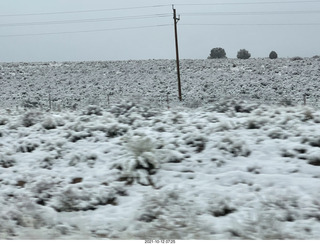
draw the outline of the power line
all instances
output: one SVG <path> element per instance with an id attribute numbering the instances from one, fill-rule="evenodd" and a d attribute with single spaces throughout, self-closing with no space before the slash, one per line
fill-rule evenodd
<path id="1" fill-rule="evenodd" d="M 242 24 L 231 23 L 229 24 L 179 24 L 182 26 L 320 26 L 320 23 L 284 23 L 277 23 L 271 24 L 273 23 L 267 24 L 258 24 L 260 23 L 254 24 Z"/>
<path id="2" fill-rule="evenodd" d="M 99 29 L 92 30 L 74 31 L 56 32 L 37 33 L 25 34 L 16 34 L 4 35 L 0 35 L 0 38 L 9 37 L 14 37 L 33 36 L 51 35 L 62 34 L 71 34 L 82 33 L 101 32 L 109 31 L 126 30 L 138 29 L 151 28 L 160 27 L 173 26 L 170 24 L 159 24 L 157 25 L 142 26 L 130 27 L 115 28 Z"/>
<path id="3" fill-rule="evenodd" d="M 257 5 L 274 4 L 286 4 L 303 3 L 320 3 L 320 1 L 314 0 L 310 0 L 306 1 L 280 1 L 262 2 L 240 2 L 218 3 L 207 3 L 187 4 L 175 4 L 178 6 L 209 6 L 226 5 Z"/>
<path id="4" fill-rule="evenodd" d="M 251 12 L 201 12 L 187 13 L 183 13 L 180 15 L 191 16 L 208 16 L 235 15 L 281 15 L 300 14 L 319 14 L 320 12 L 320 10 L 311 10 L 309 11 L 269 11 Z"/>
<path id="5" fill-rule="evenodd" d="M 171 15 L 169 14 L 152 14 L 154 15 L 149 15 L 129 16 L 118 17 L 106 18 L 84 19 L 70 20 L 50 21 L 34 22 L 30 22 L 14 23 L 0 24 L 0 27 L 11 27 L 24 26 L 45 25 L 66 24 L 82 23 L 95 22 L 116 21 L 129 20 L 138 19 L 159 18 L 167 17 Z"/>
<path id="6" fill-rule="evenodd" d="M 39 13 L 33 13 L 11 14 L 0 14 L 0 17 L 8 17 L 29 16 L 51 15 L 70 14 L 88 13 L 99 12 L 115 11 L 128 10 L 143 9 L 154 8 L 158 8 L 172 6 L 168 4 L 163 4 L 161 5 L 150 5 L 146 6 L 130 7 L 119 8 L 101 9 L 84 10 L 70 11 L 45 12 Z M 236 2 L 222 3 L 224 2 L 218 3 L 206 3 L 184 4 L 175 4 L 178 6 L 208 6 L 213 5 L 211 6 L 218 5 L 254 5 L 275 4 L 283 4 L 304 3 L 320 3 L 320 1 L 314 0 L 309 0 L 305 1 L 282 1 L 260 2 Z"/>
<path id="7" fill-rule="evenodd" d="M 143 15 L 129 16 L 125 16 L 106 18 L 84 19 L 64 20 L 50 21 L 34 22 L 14 23 L 0 24 L 0 27 L 7 27 L 39 25 L 69 24 L 80 23 L 96 22 L 111 21 L 117 21 L 139 19 L 158 18 L 162 18 L 170 16 L 172 14 L 162 13 L 161 14 Z M 316 14 L 320 13 L 320 10 L 311 10 L 309 11 L 271 11 L 249 12 L 206 12 L 186 13 L 182 13 L 182 15 L 189 16 L 204 16 L 227 15 L 252 15 L 285 14 Z M 155 27 L 165 26 L 169 26 L 167 23 L 162 25 L 156 25 L 118 28 L 100 29 L 93 30 L 75 31 L 55 32 L 24 34 L 0 35 L 0 37 L 35 36 L 43 35 L 64 34 L 81 33 L 94 32 L 98 32 L 116 30 L 120 30 L 137 29 Z M 232 24 L 210 24 L 192 23 L 188 24 L 183 22 L 181 25 L 186 26 L 319 26 L 319 23 L 299 23 L 283 24 L 279 23 L 271 24 L 238 24 L 240 23 Z M 128 9 L 136 9 L 169 6 L 167 5 L 153 5 L 149 6 L 126 8 L 109 9 L 93 10 L 79 11 L 59 12 L 45 13 L 31 14 L 24 14 L 27 15 L 39 15 L 50 14 L 73 13 L 77 13 L 97 11 L 108 11 Z M 212 5 L 239 4 L 246 4 L 281 3 L 316 2 L 320 3 L 320 1 L 283 1 L 279 2 L 239 3 L 224 3 L 202 4 L 177 4 L 180 5 Z"/>
<path id="8" fill-rule="evenodd" d="M 34 13 L 15 14 L 0 14 L 0 17 L 8 17 L 27 16 L 31 16 L 50 15 L 69 14 L 87 13 L 98 12 L 116 11 L 127 10 L 143 9 L 154 8 L 167 7 L 172 5 L 151 5 L 149 6 L 131 7 L 120 8 L 102 9 L 85 10 L 71 11 L 50 12 Z"/>
<path id="9" fill-rule="evenodd" d="M 32 22 L 26 22 L 14 23 L 0 24 L 0 27 L 12 27 L 25 26 L 46 25 L 67 24 L 86 23 L 95 22 L 118 21 L 128 20 L 141 19 L 159 18 L 163 18 L 171 16 L 171 14 L 162 13 L 162 14 L 145 15 L 127 16 L 116 17 L 106 18 L 84 19 L 66 20 L 46 21 Z M 272 11 L 250 12 L 204 12 L 186 13 L 182 13 L 182 15 L 187 16 L 211 16 L 232 15 L 282 15 L 287 14 L 285 15 L 294 14 L 316 14 L 320 13 L 320 10 L 311 10 L 309 11 Z"/>

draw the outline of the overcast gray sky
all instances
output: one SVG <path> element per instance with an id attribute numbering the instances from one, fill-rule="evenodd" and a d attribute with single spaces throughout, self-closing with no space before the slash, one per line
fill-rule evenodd
<path id="1" fill-rule="evenodd" d="M 280 57 L 291 57 L 296 56 L 309 57 L 320 54 L 320 1 L 260 0 L 160 0 L 119 0 L 113 1 L 102 0 L 0 0 L 0 62 L 33 61 L 74 61 L 107 60 L 162 59 L 175 59 L 175 53 L 172 9 L 173 3 L 181 19 L 178 24 L 180 59 L 202 59 L 207 58 L 212 48 L 217 47 L 224 48 L 229 58 L 235 58 L 238 50 L 245 48 L 255 57 L 267 57 L 272 50 L 276 51 Z"/>

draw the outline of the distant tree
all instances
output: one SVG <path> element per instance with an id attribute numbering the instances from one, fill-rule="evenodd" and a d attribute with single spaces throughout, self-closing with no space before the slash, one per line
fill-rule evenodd
<path id="1" fill-rule="evenodd" d="M 224 49 L 220 47 L 216 47 L 218 48 L 213 48 L 210 53 L 210 57 L 209 55 L 208 59 L 219 59 L 226 58 L 226 53 Z"/>
<path id="2" fill-rule="evenodd" d="M 272 59 L 277 59 L 278 57 L 277 53 L 275 51 L 271 51 L 269 55 L 269 58 Z"/>
<path id="3" fill-rule="evenodd" d="M 237 54 L 237 58 L 240 59 L 248 59 L 252 56 L 251 55 L 246 49 L 240 49 Z"/>

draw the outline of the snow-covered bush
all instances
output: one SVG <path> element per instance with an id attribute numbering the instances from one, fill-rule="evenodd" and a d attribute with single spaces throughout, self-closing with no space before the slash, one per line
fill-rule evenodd
<path id="1" fill-rule="evenodd" d="M 188 108 L 198 108 L 202 106 L 203 104 L 201 100 L 202 99 L 192 98 L 194 99 L 189 99 L 185 101 L 184 102 L 184 106 L 186 106 Z"/>
<path id="2" fill-rule="evenodd" d="M 310 146 L 315 147 L 320 147 L 320 137 L 315 135 L 309 135 L 307 136 L 302 139 L 302 143 L 308 143 Z"/>
<path id="3" fill-rule="evenodd" d="M 157 156 L 155 144 L 149 137 L 143 136 L 133 136 L 127 140 L 126 146 L 127 152 L 125 157 L 113 165 L 113 169 L 114 168 L 121 170 L 121 179 L 127 181 L 128 183 L 132 183 L 136 181 L 141 184 L 146 185 L 152 184 L 150 181 L 149 175 L 155 174 L 160 165 Z"/>
<path id="4" fill-rule="evenodd" d="M 301 218 L 298 197 L 293 195 L 288 194 L 288 192 L 282 195 L 279 192 L 274 195 L 269 195 L 271 196 L 261 200 L 256 204 L 254 209 L 250 210 L 245 218 L 240 221 L 242 222 L 235 222 L 237 223 L 232 230 L 229 230 L 233 236 L 233 238 L 240 239 L 248 239 L 269 240 L 298 239 L 303 238 L 299 233 L 295 233 L 286 231 L 285 227 L 286 223 L 295 221 Z"/>
<path id="5" fill-rule="evenodd" d="M 72 223 L 59 221 L 57 214 L 52 208 L 40 205 L 35 203 L 34 200 L 27 195 L 22 195 L 13 199 L 8 199 L 5 203 L 1 202 L 2 209 L 0 209 L 0 240 L 41 240 L 66 239 L 79 239 L 77 238 L 86 239 L 88 238 L 85 228 L 81 228 L 82 223 L 70 224 Z"/>
<path id="6" fill-rule="evenodd" d="M 304 108 L 303 108 L 301 116 L 299 114 L 299 116 L 301 120 L 301 121 L 305 122 L 310 120 L 314 120 L 314 113 L 313 109 L 306 107 Z"/>
<path id="7" fill-rule="evenodd" d="M 267 131 L 267 134 L 270 138 L 275 139 L 284 139 L 288 138 L 287 132 L 281 128 L 279 127 L 274 127 L 276 128 L 272 128 Z"/>
<path id="8" fill-rule="evenodd" d="M 229 130 L 236 129 L 236 125 L 235 125 L 234 121 L 230 120 L 222 120 L 224 121 L 219 121 L 219 122 L 216 127 L 215 130 L 217 132 L 227 131 Z"/>
<path id="9" fill-rule="evenodd" d="M 123 103 L 116 105 L 114 105 L 110 110 L 109 108 L 109 112 L 113 114 L 117 117 L 120 115 L 124 115 L 125 114 L 131 109 L 136 106 L 134 103 L 130 102 L 123 102 Z"/>
<path id="10" fill-rule="evenodd" d="M 85 115 L 94 115 L 101 116 L 102 114 L 102 109 L 98 106 L 94 105 L 90 105 L 90 107 L 89 105 L 83 113 Z"/>
<path id="11" fill-rule="evenodd" d="M 129 125 L 133 125 L 135 121 L 142 120 L 140 119 L 146 118 L 148 118 L 147 119 L 156 115 L 159 113 L 156 109 L 150 108 L 150 106 L 148 106 L 142 105 L 138 106 L 134 103 L 130 102 L 123 102 L 123 103 L 116 105 L 115 105 L 110 109 L 107 111 L 116 116 L 117 117 L 119 122 L 125 124 Z"/>
<path id="12" fill-rule="evenodd" d="M 137 158 L 146 152 L 152 152 L 156 146 L 152 143 L 151 138 L 147 137 L 137 136 L 133 136 L 127 144 L 128 149 L 133 153 L 136 158 Z"/>
<path id="13" fill-rule="evenodd" d="M 140 207 L 137 211 L 137 214 L 134 222 L 123 235 L 124 239 L 128 238 L 133 239 L 145 239 L 154 240 L 160 239 L 164 240 L 175 239 L 207 239 L 211 229 L 203 223 L 201 223 L 196 214 L 196 210 L 193 206 L 194 203 L 184 196 L 182 192 L 177 189 L 165 189 L 163 190 L 149 194 L 144 197 Z"/>
<path id="14" fill-rule="evenodd" d="M 17 147 L 16 152 L 29 153 L 33 151 L 38 147 L 39 147 L 39 144 L 33 141 L 29 140 L 24 140 L 20 142 L 19 141 L 20 145 Z"/>
<path id="15" fill-rule="evenodd" d="M 190 146 L 194 148 L 197 153 L 199 153 L 203 151 L 205 149 L 206 143 L 208 140 L 208 139 L 201 135 L 197 134 L 191 134 L 189 133 L 183 137 L 183 139 L 185 142 L 185 144 Z"/>
<path id="16" fill-rule="evenodd" d="M 233 111 L 241 113 L 250 113 L 254 110 L 258 108 L 259 106 L 258 104 L 254 104 L 250 103 L 237 99 L 230 99 L 224 98 L 226 99 L 221 99 L 221 100 L 209 105 L 206 109 L 209 111 L 216 111 L 222 113 Z"/>
<path id="17" fill-rule="evenodd" d="M 109 121 L 105 123 L 107 124 L 99 124 L 88 127 L 87 130 L 90 134 L 91 133 L 95 131 L 100 131 L 104 132 L 106 137 L 114 138 L 126 134 L 130 127 L 126 125 L 117 122 Z"/>
<path id="18" fill-rule="evenodd" d="M 0 117 L 0 126 L 6 125 L 9 121 L 8 118 L 4 117 Z"/>
<path id="19" fill-rule="evenodd" d="M 236 112 L 245 113 L 250 113 L 254 110 L 258 108 L 256 107 L 260 107 L 258 106 L 260 105 L 247 103 L 243 101 L 237 101 L 235 105 L 234 103 L 234 109 Z"/>
<path id="20" fill-rule="evenodd" d="M 228 100 L 221 100 L 223 101 L 216 102 L 210 106 L 208 107 L 208 111 L 216 111 L 221 113 L 225 113 L 231 110 L 233 110 L 233 106 L 231 105 L 236 104 L 232 101 Z"/>
<path id="21" fill-rule="evenodd" d="M 1 154 L 0 155 L 0 167 L 5 168 L 13 167 L 16 163 L 16 160 L 14 158 Z"/>
<path id="22" fill-rule="evenodd" d="M 295 239 L 289 236 L 288 236 L 283 233 L 283 227 L 280 222 L 276 220 L 274 214 L 270 213 L 263 212 L 257 211 L 259 212 L 248 213 L 248 216 L 240 223 L 232 229 L 229 230 L 232 235 L 232 239 L 236 239 L 259 240 L 268 240 Z"/>
<path id="23" fill-rule="evenodd" d="M 298 145 L 293 147 L 287 146 L 281 148 L 281 155 L 282 157 L 295 158 L 301 159 L 305 160 L 309 158 L 310 160 L 311 158 L 312 153 L 310 153 L 307 147 L 302 145 Z"/>
<path id="24" fill-rule="evenodd" d="M 294 103 L 292 99 L 288 97 L 285 97 L 280 100 L 280 105 L 285 106 L 293 106 L 294 104 Z"/>
<path id="25" fill-rule="evenodd" d="M 52 117 L 47 116 L 42 123 L 42 127 L 48 130 L 53 129 L 55 129 L 57 126 L 55 122 Z"/>
<path id="26" fill-rule="evenodd" d="M 31 99 L 27 99 L 23 100 L 22 105 L 25 108 L 36 108 L 41 106 L 40 103 L 39 98 L 33 98 Z"/>
<path id="27" fill-rule="evenodd" d="M 90 132 L 86 131 L 74 132 L 70 131 L 66 136 L 69 140 L 70 141 L 75 143 L 76 142 L 80 140 L 85 139 L 88 137 L 90 137 L 93 135 Z"/>
<path id="28" fill-rule="evenodd" d="M 49 208 L 37 205 L 29 196 L 25 195 L 18 197 L 13 202 L 13 199 L 7 201 L 7 204 L 3 203 L 0 212 L 0 239 L 13 239 L 17 236 L 21 238 L 28 238 L 28 236 L 21 237 L 21 233 L 25 229 L 32 229 L 34 233 L 42 229 L 51 229 L 51 233 L 55 233 L 54 229 L 56 224 L 56 216 L 54 210 Z M 50 236 L 46 236 L 47 239 Z"/>
<path id="29" fill-rule="evenodd" d="M 4 209 L 0 210 L 0 238 L 1 240 L 8 239 L 12 239 L 9 237 L 17 235 L 16 234 L 16 225 L 12 215 L 13 215 L 10 210 L 3 208 Z"/>
<path id="30" fill-rule="evenodd" d="M 48 204 L 48 203 L 55 194 L 60 189 L 64 183 L 62 183 L 63 179 L 60 177 L 55 178 L 46 176 L 44 176 L 39 179 L 36 179 L 36 181 L 29 180 L 27 188 L 31 191 L 32 196 L 35 200 L 36 203 L 44 206 Z"/>
<path id="31" fill-rule="evenodd" d="M 22 119 L 22 125 L 26 127 L 29 127 L 34 125 L 38 123 L 43 120 L 43 113 L 39 111 L 33 110 L 27 112 L 22 116 L 21 121 Z"/>
<path id="32" fill-rule="evenodd" d="M 271 120 L 265 117 L 260 117 L 256 116 L 254 117 L 249 117 L 249 118 L 246 123 L 246 128 L 249 129 L 259 129 L 263 127 L 269 123 L 270 121 Z"/>
<path id="33" fill-rule="evenodd" d="M 69 185 L 59 192 L 58 195 L 53 198 L 48 204 L 52 208 L 59 212 L 64 212 L 83 211 L 92 210 L 96 209 L 98 205 L 116 204 L 117 200 L 116 191 L 112 187 L 101 185 L 87 185 L 81 183 Z"/>
<path id="34" fill-rule="evenodd" d="M 303 206 L 305 211 L 304 212 L 303 214 L 305 218 L 309 218 L 314 219 L 318 221 L 320 221 L 320 203 L 319 192 L 318 194 L 314 196 L 307 201 L 304 201 L 305 206 Z"/>
<path id="35" fill-rule="evenodd" d="M 289 60 L 294 61 L 299 61 L 303 60 L 303 58 L 298 56 L 294 56 L 296 57 L 293 57 Z"/>
<path id="36" fill-rule="evenodd" d="M 308 154 L 308 163 L 311 165 L 316 166 L 320 166 L 320 150 L 316 150 L 318 151 L 315 151 L 311 153 Z"/>
<path id="37" fill-rule="evenodd" d="M 246 143 L 238 138 L 225 136 L 216 146 L 218 149 L 224 152 L 228 152 L 229 153 L 234 157 L 242 156 L 247 157 L 251 154 L 251 152 L 248 147 Z"/>
<path id="38" fill-rule="evenodd" d="M 236 208 L 232 202 L 232 201 L 233 200 L 228 197 L 221 196 L 216 194 L 217 195 L 213 195 L 208 202 L 208 204 L 207 211 L 212 215 L 216 217 L 222 217 L 232 213 L 236 211 Z"/>
<path id="39" fill-rule="evenodd" d="M 164 156 L 163 157 L 164 162 L 171 163 L 181 163 L 188 155 L 182 150 L 184 152 L 178 152 L 180 151 L 176 150 L 171 149 L 166 151 Z"/>

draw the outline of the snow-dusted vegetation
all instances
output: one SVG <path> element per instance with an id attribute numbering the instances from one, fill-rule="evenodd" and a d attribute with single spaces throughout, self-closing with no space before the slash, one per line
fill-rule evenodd
<path id="1" fill-rule="evenodd" d="M 0 125 L 0 239 L 286 239 L 320 239 L 320 233 L 320 112 L 317 108 L 319 80 L 319 60 L 315 58 L 299 60 L 272 60 L 262 59 L 241 61 L 237 60 L 186 60 L 182 62 L 184 100 L 180 105 L 176 98 L 174 61 L 149 61 L 25 64 L 0 64 L 1 98 Z M 307 106 L 303 105 L 303 96 L 307 92 Z"/>
<path id="2" fill-rule="evenodd" d="M 177 101 L 177 88 L 175 60 L 148 60 L 144 61 L 85 62 L 45 63 L 0 63 L 0 83 L 2 91 L 0 103 L 1 107 L 21 106 L 29 108 L 41 106 L 45 108 L 51 107 L 56 109 L 63 108 L 78 108 L 92 104 L 103 106 L 118 103 L 124 100 L 130 100 L 140 103 L 144 102 L 148 104 L 162 105 L 167 103 L 167 95 L 170 103 Z M 223 99 L 242 99 L 264 103 L 281 103 L 285 105 L 291 104 L 295 105 L 303 104 L 303 96 L 306 95 L 308 105 L 317 105 L 320 99 L 319 68 L 320 59 L 316 55 L 314 58 L 270 59 L 258 59 L 240 60 L 236 59 L 194 60 L 181 60 L 182 93 L 185 106 L 194 107 Z"/>

